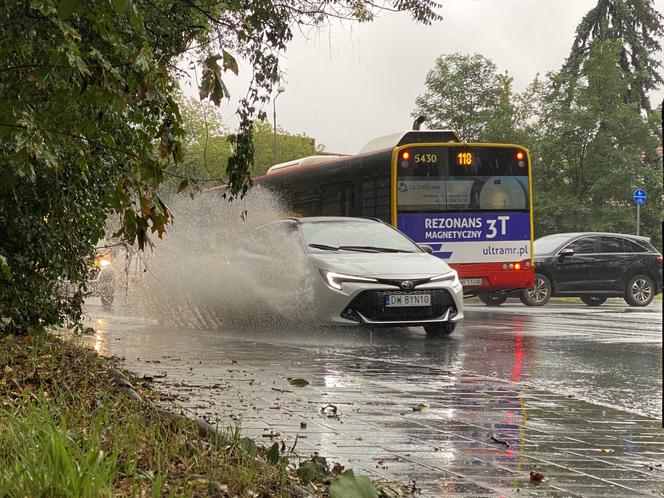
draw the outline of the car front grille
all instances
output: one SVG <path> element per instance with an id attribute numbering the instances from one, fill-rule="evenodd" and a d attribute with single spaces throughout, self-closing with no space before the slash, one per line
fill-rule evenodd
<path id="1" fill-rule="evenodd" d="M 456 308 L 451 294 L 446 289 L 432 289 L 428 290 L 406 292 L 402 291 L 387 291 L 369 290 L 361 292 L 346 308 L 341 315 L 344 318 L 361 321 L 358 312 L 371 321 L 382 322 L 396 321 L 401 322 L 414 322 L 424 320 L 434 320 L 443 316 L 450 307 L 451 309 L 450 317 L 456 315 Z M 431 306 L 423 307 L 385 307 L 385 295 L 421 295 L 426 294 L 431 295 Z"/>

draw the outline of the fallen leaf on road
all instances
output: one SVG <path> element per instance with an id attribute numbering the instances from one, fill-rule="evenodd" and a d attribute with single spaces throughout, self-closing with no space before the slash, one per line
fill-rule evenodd
<path id="1" fill-rule="evenodd" d="M 504 445 L 507 447 L 509 447 L 510 446 L 508 442 L 503 440 L 500 440 L 496 438 L 493 436 L 491 436 L 491 441 L 496 443 Z"/>
<path id="2" fill-rule="evenodd" d="M 328 404 L 320 409 L 321 413 L 324 415 L 328 417 L 334 417 L 338 418 L 338 407 L 332 404 Z"/>
<path id="3" fill-rule="evenodd" d="M 328 465 L 324 457 L 314 456 L 311 459 L 301 463 L 296 471 L 299 478 L 305 483 L 316 482 L 322 482 L 329 476 Z"/>
<path id="4" fill-rule="evenodd" d="M 544 475 L 542 473 L 534 471 L 530 471 L 530 480 L 536 482 L 540 482 L 544 479 Z"/>
<path id="5" fill-rule="evenodd" d="M 335 463 L 330 473 L 334 477 L 339 475 L 343 473 L 345 469 L 345 467 L 337 462 L 338 463 Z"/>
<path id="6" fill-rule="evenodd" d="M 290 377 L 287 379 L 290 384 L 296 387 L 304 387 L 310 384 L 306 379 L 300 378 L 290 378 Z"/>

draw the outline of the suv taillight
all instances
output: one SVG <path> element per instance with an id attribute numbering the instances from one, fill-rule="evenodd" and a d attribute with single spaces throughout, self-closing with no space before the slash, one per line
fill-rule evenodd
<path id="1" fill-rule="evenodd" d="M 663 257 L 662 255 L 658 255 L 656 259 L 659 264 L 662 264 L 663 262 Z"/>

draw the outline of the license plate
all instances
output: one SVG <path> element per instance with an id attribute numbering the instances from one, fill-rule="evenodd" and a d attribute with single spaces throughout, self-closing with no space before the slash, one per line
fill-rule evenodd
<path id="1" fill-rule="evenodd" d="M 481 278 L 469 278 L 465 279 L 460 279 L 461 284 L 465 287 L 482 286 L 483 284 L 483 279 Z"/>
<path id="2" fill-rule="evenodd" d="M 431 305 L 431 298 L 430 294 L 415 294 L 411 295 L 395 294 L 391 294 L 384 297 L 384 303 L 386 307 L 422 307 Z"/>

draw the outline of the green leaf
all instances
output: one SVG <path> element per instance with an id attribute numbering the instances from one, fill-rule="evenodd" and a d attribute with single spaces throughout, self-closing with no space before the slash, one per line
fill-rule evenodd
<path id="1" fill-rule="evenodd" d="M 236 75 L 238 75 L 239 71 L 238 63 L 234 57 L 229 53 L 224 50 L 222 53 L 223 57 L 224 70 L 230 70 Z"/>
<path id="2" fill-rule="evenodd" d="M 58 6 L 58 16 L 60 20 L 67 20 L 78 6 L 81 0 L 61 0 Z"/>
<path id="3" fill-rule="evenodd" d="M 185 190 L 188 186 L 189 179 L 185 179 L 183 180 L 182 180 L 178 186 L 177 191 L 178 194 Z"/>
<path id="4" fill-rule="evenodd" d="M 315 456 L 311 459 L 301 463 L 296 472 L 299 478 L 305 483 L 314 482 L 321 482 L 328 478 L 329 476 L 326 459 L 323 457 Z"/>
<path id="5" fill-rule="evenodd" d="M 270 464 L 275 465 L 278 463 L 279 459 L 279 445 L 278 443 L 274 443 L 270 448 L 268 451 L 267 456 L 267 460 Z"/>
<path id="6" fill-rule="evenodd" d="M 300 378 L 290 378 L 290 377 L 287 379 L 290 384 L 296 387 L 304 387 L 310 384 L 306 379 Z"/>
<path id="7" fill-rule="evenodd" d="M 174 143 L 172 154 L 173 155 L 173 159 L 176 164 L 181 163 L 184 161 L 184 150 L 182 146 L 182 144 L 179 140 Z"/>
<path id="8" fill-rule="evenodd" d="M 378 493 L 371 481 L 367 476 L 355 476 L 352 470 L 348 470 L 333 480 L 329 490 L 329 498 L 378 498 Z"/>
<path id="9" fill-rule="evenodd" d="M 248 455 L 252 458 L 256 456 L 258 449 L 258 448 L 256 444 L 252 439 L 248 437 L 244 437 L 241 441 L 241 446 Z"/>

